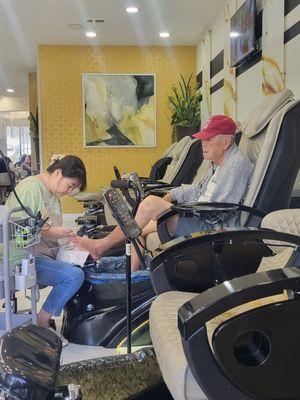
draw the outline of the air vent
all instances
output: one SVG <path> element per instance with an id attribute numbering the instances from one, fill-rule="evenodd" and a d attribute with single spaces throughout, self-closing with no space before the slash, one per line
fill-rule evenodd
<path id="1" fill-rule="evenodd" d="M 83 30 L 84 28 L 85 27 L 81 24 L 73 23 L 75 24 L 71 24 L 67 25 L 68 28 L 74 30 Z"/>
<path id="2" fill-rule="evenodd" d="M 92 24 L 97 23 L 104 23 L 104 20 L 102 19 L 87 19 L 88 24 L 89 23 L 94 23 Z"/>

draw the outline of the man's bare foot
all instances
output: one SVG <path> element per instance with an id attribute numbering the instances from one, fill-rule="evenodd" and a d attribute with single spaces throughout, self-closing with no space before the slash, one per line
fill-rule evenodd
<path id="1" fill-rule="evenodd" d="M 72 242 L 80 249 L 86 251 L 88 251 L 94 260 L 99 260 L 103 255 L 106 250 L 103 239 L 92 239 L 76 236 L 72 237 Z"/>

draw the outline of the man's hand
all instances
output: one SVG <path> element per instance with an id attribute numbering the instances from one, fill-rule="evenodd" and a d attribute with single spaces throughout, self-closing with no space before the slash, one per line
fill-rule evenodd
<path id="1" fill-rule="evenodd" d="M 170 192 L 169 192 L 162 198 L 165 200 L 171 203 L 172 203 L 172 197 Z"/>

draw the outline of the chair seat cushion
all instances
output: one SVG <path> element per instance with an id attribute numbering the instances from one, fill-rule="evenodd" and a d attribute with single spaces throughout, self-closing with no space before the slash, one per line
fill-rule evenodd
<path id="1" fill-rule="evenodd" d="M 182 346 L 180 333 L 177 326 L 178 316 L 178 309 L 183 305 L 199 294 L 194 293 L 171 291 L 162 294 L 157 297 L 152 304 L 150 311 L 150 333 L 164 380 L 175 400 L 203 400 L 207 398 L 193 376 L 186 360 Z M 270 303 L 287 300 L 287 294 L 282 294 L 261 299 L 238 306 L 217 316 L 206 324 L 208 338 L 210 345 L 214 331 L 222 322 L 242 313 L 254 308 L 263 306 Z"/>
<path id="2" fill-rule="evenodd" d="M 199 400 L 206 399 L 206 397 L 195 380 L 187 364 L 181 343 L 181 337 L 177 325 L 177 319 L 178 309 L 186 302 L 198 295 L 194 293 L 178 292 L 165 292 L 157 297 L 153 303 L 150 310 L 150 333 L 164 380 L 175 400 Z"/>
<path id="3" fill-rule="evenodd" d="M 258 272 L 269 271 L 267 270 L 282 268 L 285 266 L 289 259 L 292 254 L 293 250 L 292 248 L 286 248 L 281 252 L 271 257 L 263 257 L 261 261 L 260 265 L 258 269 Z"/>

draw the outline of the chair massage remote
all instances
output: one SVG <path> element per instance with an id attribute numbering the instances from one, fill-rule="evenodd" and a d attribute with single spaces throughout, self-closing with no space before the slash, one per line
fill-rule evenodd
<path id="1" fill-rule="evenodd" d="M 108 189 L 104 194 L 104 198 L 114 217 L 117 221 L 126 236 L 130 239 L 134 239 L 140 236 L 141 230 L 134 219 L 125 201 L 117 190 L 113 189 Z"/>

